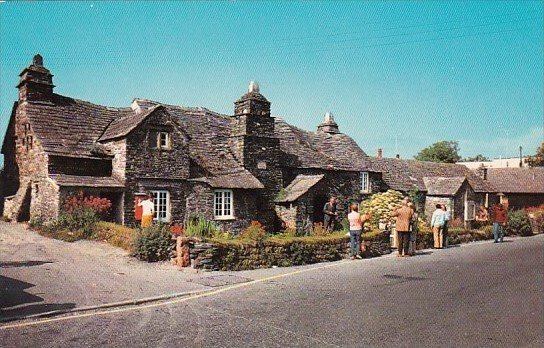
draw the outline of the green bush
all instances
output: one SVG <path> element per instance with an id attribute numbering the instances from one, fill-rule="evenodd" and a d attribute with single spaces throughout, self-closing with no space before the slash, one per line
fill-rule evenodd
<path id="1" fill-rule="evenodd" d="M 319 222 L 318 223 L 314 223 L 311 235 L 314 236 L 324 236 L 328 235 L 332 233 L 332 231 L 328 230 L 324 227 L 323 223 Z"/>
<path id="2" fill-rule="evenodd" d="M 156 224 L 144 229 L 138 230 L 133 241 L 133 246 L 132 255 L 141 260 L 151 262 L 161 261 L 169 259 L 171 249 L 174 243 L 168 226 L 161 224 Z"/>
<path id="3" fill-rule="evenodd" d="M 66 229 L 77 234 L 81 235 L 81 238 L 90 238 L 94 232 L 95 226 L 99 219 L 95 211 L 90 208 L 83 207 L 75 209 L 70 212 L 61 212 L 61 213 L 55 225 L 60 229 Z"/>
<path id="4" fill-rule="evenodd" d="M 508 220 L 506 225 L 505 232 L 506 235 L 512 235 L 529 236 L 533 234 L 533 230 L 532 228 L 531 221 L 527 213 L 523 210 L 517 210 L 515 211 L 509 212 L 508 216 Z"/>
<path id="5" fill-rule="evenodd" d="M 185 230 L 185 236 L 189 237 L 212 238 L 222 231 L 220 229 L 213 221 L 211 221 L 198 217 L 191 217 L 187 223 Z"/>

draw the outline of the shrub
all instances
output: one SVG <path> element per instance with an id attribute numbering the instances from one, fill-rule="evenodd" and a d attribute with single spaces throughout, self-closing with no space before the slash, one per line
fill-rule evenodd
<path id="1" fill-rule="evenodd" d="M 315 236 L 325 236 L 330 234 L 331 232 L 324 227 L 323 223 L 319 223 L 321 222 L 317 223 L 314 223 L 311 236 L 312 235 Z"/>
<path id="2" fill-rule="evenodd" d="M 141 229 L 137 231 L 133 242 L 132 255 L 141 260 L 151 262 L 161 261 L 169 259 L 172 246 L 173 246 L 173 242 L 169 228 L 167 225 L 160 224 L 156 224 L 147 228 Z"/>
<path id="3" fill-rule="evenodd" d="M 491 225 L 485 225 L 481 230 L 481 231 L 485 236 L 486 239 L 489 239 L 493 237 L 493 226 Z"/>
<path id="4" fill-rule="evenodd" d="M 238 238 L 243 240 L 262 241 L 266 238 L 266 231 L 264 227 L 260 222 L 256 221 L 251 221 L 250 225 L 246 228 L 247 229 L 242 230 L 238 236 Z"/>
<path id="5" fill-rule="evenodd" d="M 449 226 L 453 227 L 454 228 L 463 228 L 464 230 L 464 223 L 462 219 L 458 217 L 450 221 L 449 222 Z"/>
<path id="6" fill-rule="evenodd" d="M 92 235 L 97 222 L 108 214 L 111 208 L 112 204 L 107 198 L 93 197 L 92 195 L 87 197 L 83 192 L 79 192 L 78 194 L 66 196 L 62 208 L 59 218 L 55 225 L 56 228 L 61 229 L 66 229 L 70 231 L 81 235 L 82 238 L 88 238 Z"/>
<path id="7" fill-rule="evenodd" d="M 212 238 L 216 233 L 220 232 L 220 228 L 212 221 L 207 220 L 199 217 L 191 217 L 187 223 L 185 230 L 185 236 L 189 237 Z"/>
<path id="8" fill-rule="evenodd" d="M 361 203 L 360 210 L 362 214 L 370 213 L 372 217 L 371 220 L 372 227 L 378 227 L 378 223 L 388 223 L 393 221 L 391 213 L 396 209 L 400 208 L 403 197 L 402 193 L 393 190 L 389 190 L 385 192 L 374 194 Z"/>
<path id="9" fill-rule="evenodd" d="M 531 221 L 527 213 L 523 210 L 517 210 L 509 213 L 508 215 L 508 219 L 505 230 L 505 235 L 514 235 L 529 236 L 533 234 L 533 230 L 532 228 Z"/>
<path id="10" fill-rule="evenodd" d="M 120 225 L 108 222 L 99 221 L 96 225 L 95 231 L 92 236 L 93 239 L 105 241 L 111 245 L 119 247 L 128 251 L 132 251 L 132 244 L 135 238 L 136 230 Z"/>

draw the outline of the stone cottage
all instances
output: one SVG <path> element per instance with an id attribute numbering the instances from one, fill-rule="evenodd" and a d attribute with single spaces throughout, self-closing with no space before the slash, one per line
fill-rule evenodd
<path id="1" fill-rule="evenodd" d="M 528 167 L 520 168 L 491 168 L 479 167 L 476 171 L 481 177 L 488 181 L 494 194 L 500 202 L 508 204 L 509 209 L 520 209 L 544 205 L 544 167 L 536 167 L 532 168 Z"/>
<path id="2" fill-rule="evenodd" d="M 463 221 L 473 221 L 479 206 L 493 204 L 495 196 L 489 193 L 493 191 L 488 182 L 465 166 L 454 164 L 429 162 L 392 158 L 371 157 L 367 158 L 369 171 L 375 179 L 372 184 L 371 192 L 378 192 L 392 189 L 408 194 L 417 194 L 419 198 L 418 205 L 419 210 L 424 211 L 428 218 L 435 209 L 436 204 L 445 204 L 452 213 L 453 219 L 459 219 Z"/>
<path id="3" fill-rule="evenodd" d="M 42 57 L 36 54 L 31 65 L 24 69 L 20 75 L 18 101 L 14 103 L 2 149 L 5 166 L 2 181 L 3 215 L 18 221 L 56 219 L 61 212 L 64 196 L 81 191 L 110 199 L 113 205 L 110 220 L 127 225 L 136 224 L 135 201 L 140 195 L 150 192 L 154 195 L 155 221 L 182 222 L 196 215 L 215 221 L 226 229 L 236 232 L 245 227 L 253 220 L 261 221 L 269 230 L 280 228 L 281 224 L 292 224 L 288 216 L 294 216 L 295 225 L 301 221 L 321 221 L 322 207 L 330 195 L 336 195 L 341 200 L 340 212 L 345 211 L 346 202 L 359 199 L 369 189 L 366 155 L 351 138 L 341 133 L 332 115 L 328 113 L 316 132 L 303 131 L 271 115 L 269 101 L 260 93 L 259 86 L 252 82 L 247 93 L 234 102 L 234 115 L 223 115 L 206 109 L 168 105 L 144 99 L 135 99 L 129 107 L 119 108 L 106 107 L 54 93 L 53 75 L 44 66 Z"/>

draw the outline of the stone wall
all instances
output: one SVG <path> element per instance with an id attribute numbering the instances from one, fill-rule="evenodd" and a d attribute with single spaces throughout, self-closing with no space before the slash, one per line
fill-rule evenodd
<path id="1" fill-rule="evenodd" d="M 43 222 L 48 222 L 57 219 L 60 207 L 59 206 L 60 200 L 59 191 L 59 187 L 51 178 L 46 178 L 41 180 L 32 182 L 31 187 L 30 218 L 32 220 L 39 220 Z"/>
<path id="2" fill-rule="evenodd" d="M 191 263 L 194 268 L 205 270 L 235 270 L 244 270 L 262 268 L 269 268 L 273 266 L 283 267 L 341 260 L 349 256 L 349 237 L 341 238 L 324 238 L 320 240 L 309 242 L 301 239 L 288 241 L 266 241 L 262 243 L 250 242 L 217 244 L 197 242 L 191 243 L 191 249 L 190 253 Z M 383 255 L 391 252 L 388 232 L 371 239 L 365 239 L 366 250 L 363 257 L 374 257 Z"/>
<path id="3" fill-rule="evenodd" d="M 252 220 L 256 220 L 264 224 L 262 217 L 262 213 L 258 210 L 257 203 L 258 196 L 251 190 L 233 189 L 233 193 L 234 219 L 222 220 L 215 220 L 213 211 L 214 203 L 214 189 L 205 184 L 195 184 L 186 199 L 186 204 L 185 219 L 198 216 L 214 222 L 224 231 L 229 231 L 236 235 L 243 229 L 249 226 Z"/>
<path id="4" fill-rule="evenodd" d="M 48 158 L 39 141 L 35 137 L 34 132 L 26 114 L 26 103 L 22 103 L 14 110 L 15 114 L 11 119 L 8 128 L 12 127 L 12 131 L 11 144 L 7 146 L 6 162 L 6 166 L 10 166 L 6 173 L 10 176 L 10 193 L 16 197 L 11 197 L 4 208 L 3 214 L 12 220 L 23 221 L 30 219 L 30 201 L 31 194 L 30 190 L 32 182 L 38 182 L 48 178 Z M 17 188 L 13 185 L 17 183 Z"/>

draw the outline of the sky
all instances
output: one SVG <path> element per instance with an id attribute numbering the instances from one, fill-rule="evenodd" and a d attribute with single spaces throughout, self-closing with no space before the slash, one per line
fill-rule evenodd
<path id="1" fill-rule="evenodd" d="M 41 53 L 45 65 L 54 75 L 55 93 L 107 106 L 126 107 L 137 97 L 178 105 L 204 107 L 228 115 L 233 114 L 233 102 L 246 92 L 250 80 L 257 80 L 263 95 L 271 102 L 272 114 L 306 130 L 315 131 L 327 111 L 332 112 L 342 132 L 353 137 L 367 154 L 374 155 L 379 147 L 387 157 L 411 158 L 424 148 L 441 140 L 458 141 L 462 157 L 480 154 L 493 158 L 518 156 L 521 145 L 525 154 L 533 154 L 544 139 L 544 1 L 392 1 L 320 2 L 316 1 L 270 2 L 227 1 L 221 2 L 84 1 L 70 2 L 0 2 L 0 143 L 4 136 L 13 103 L 17 98 L 18 74 L 31 63 L 33 55 Z"/>

